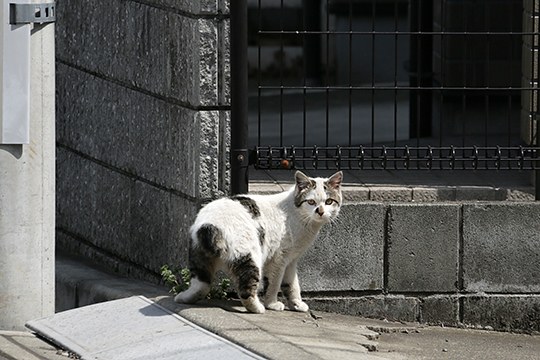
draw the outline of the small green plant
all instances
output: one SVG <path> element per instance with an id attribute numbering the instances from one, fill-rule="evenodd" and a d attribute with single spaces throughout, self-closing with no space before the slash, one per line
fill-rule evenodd
<path id="1" fill-rule="evenodd" d="M 185 268 L 181 269 L 172 269 L 166 264 L 160 268 L 162 279 L 166 285 L 170 288 L 169 292 L 173 294 L 177 294 L 185 290 L 189 287 L 191 275 L 189 269 Z"/>
<path id="2" fill-rule="evenodd" d="M 191 276 L 190 270 L 186 268 L 180 268 L 172 269 L 166 264 L 160 268 L 162 279 L 166 286 L 170 288 L 169 292 L 175 295 L 185 290 L 189 287 Z M 209 299 L 226 299 L 231 289 L 231 282 L 228 278 L 221 276 L 213 285 L 207 297 Z"/>

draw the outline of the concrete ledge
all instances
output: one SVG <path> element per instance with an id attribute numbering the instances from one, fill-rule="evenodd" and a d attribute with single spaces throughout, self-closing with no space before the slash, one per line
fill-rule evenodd
<path id="1" fill-rule="evenodd" d="M 371 201 L 380 202 L 410 202 L 419 203 L 442 202 L 467 202 L 490 201 L 525 202 L 534 201 L 534 188 L 501 188 L 489 186 L 447 186 L 437 185 L 431 186 L 427 185 L 421 186 L 412 185 L 408 186 L 401 186 L 344 184 L 342 189 L 345 203 L 351 203 Z M 263 194 L 270 194 L 280 192 L 292 186 L 292 183 L 285 181 L 269 181 L 254 181 L 250 182 L 250 193 Z"/>
<path id="2" fill-rule="evenodd" d="M 432 296 L 428 296 L 422 299 L 421 306 L 421 322 L 434 325 L 446 325 L 455 326 L 460 323 L 459 304 L 459 295 L 434 295 Z"/>
<path id="3" fill-rule="evenodd" d="M 540 295 L 483 295 L 481 296 L 472 296 L 463 298 L 463 321 L 465 324 L 476 325 L 480 327 L 487 324 L 496 330 L 505 331 L 515 331 L 540 332 Z"/>
<path id="4" fill-rule="evenodd" d="M 304 298 L 311 309 L 322 311 L 380 319 L 415 322 L 419 321 L 420 315 L 420 301 L 418 298 L 401 295 L 379 295 L 371 296 L 356 297 L 313 298 Z"/>

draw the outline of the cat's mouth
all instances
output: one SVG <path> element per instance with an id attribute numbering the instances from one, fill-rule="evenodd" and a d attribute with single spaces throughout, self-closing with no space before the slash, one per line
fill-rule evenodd
<path id="1" fill-rule="evenodd" d="M 324 215 L 320 215 L 316 214 L 311 217 L 312 221 L 316 222 L 317 223 L 329 223 L 331 220 L 330 216 Z"/>

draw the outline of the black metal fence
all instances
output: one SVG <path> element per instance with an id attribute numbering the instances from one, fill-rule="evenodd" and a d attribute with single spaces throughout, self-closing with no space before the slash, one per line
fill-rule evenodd
<path id="1" fill-rule="evenodd" d="M 260 169 L 434 169 L 540 170 L 537 121 L 538 99 L 538 0 L 296 0 L 231 1 L 232 82 L 243 83 L 243 88 L 232 92 L 233 148 L 233 168 L 238 165 L 244 172 L 248 163 Z M 234 25 L 243 19 L 235 13 L 244 15 L 246 33 L 238 33 Z M 245 67 L 235 68 L 234 64 L 244 55 Z M 239 105 L 245 115 L 238 117 L 234 111 Z M 241 39 L 246 49 L 232 46 Z M 243 140 L 235 143 L 236 133 L 241 133 Z M 235 73 L 248 67 L 248 75 Z M 247 174 L 243 173 L 236 178 L 245 180 Z"/>

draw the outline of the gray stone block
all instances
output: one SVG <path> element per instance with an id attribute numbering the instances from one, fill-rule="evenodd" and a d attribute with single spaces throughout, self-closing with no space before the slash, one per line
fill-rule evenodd
<path id="1" fill-rule="evenodd" d="M 230 86 L 231 82 L 230 63 L 230 23 L 229 19 L 225 19 L 218 23 L 218 37 L 221 39 L 218 43 L 218 61 L 219 65 L 218 78 L 219 95 L 218 102 L 221 105 L 230 105 Z"/>
<path id="2" fill-rule="evenodd" d="M 511 295 L 491 295 L 489 296 L 472 296 L 463 298 L 463 322 L 468 325 L 479 326 L 492 326 L 495 330 L 508 331 L 524 331 L 529 332 L 533 331 L 540 332 L 540 295 L 525 295 L 521 296 Z"/>
<path id="3" fill-rule="evenodd" d="M 62 194 L 57 201 L 57 228 L 71 234 L 75 234 L 75 241 L 82 242 L 93 250 L 99 249 L 100 256 L 109 256 L 122 263 L 135 264 L 148 272 L 159 273 L 159 269 L 164 263 L 187 265 L 188 230 L 195 216 L 198 205 L 179 196 L 128 177 L 60 148 L 58 152 L 58 170 L 57 193 Z"/>
<path id="4" fill-rule="evenodd" d="M 210 15 L 221 13 L 225 14 L 229 12 L 229 0 L 155 0 L 147 0 L 144 2 L 151 6 L 171 8 L 171 9 L 175 9 L 192 14 L 193 16 Z"/>
<path id="5" fill-rule="evenodd" d="M 449 204 L 405 204 L 390 206 L 388 225 L 388 291 L 409 291 L 418 292 L 455 291 L 458 277 L 459 211 L 459 205 Z"/>
<path id="6" fill-rule="evenodd" d="M 526 201 L 530 202 L 535 200 L 534 189 L 534 188 L 530 187 L 532 188 L 512 189 L 507 189 L 507 197 L 506 195 L 507 200 L 512 201 Z"/>
<path id="7" fill-rule="evenodd" d="M 219 17 L 214 18 L 183 16 L 181 12 L 168 9 L 169 5 L 182 8 L 181 2 L 174 5 L 172 1 L 163 2 L 168 6 L 150 6 L 139 2 L 114 0 L 113 1 L 92 0 L 86 1 L 58 2 L 57 11 L 61 15 L 56 24 L 56 38 L 57 58 L 62 62 L 71 64 L 101 76 L 150 93 L 195 107 L 202 105 L 217 105 L 218 101 L 217 55 L 219 46 L 217 33 L 218 23 L 222 21 Z M 195 6 L 187 11 L 202 11 L 199 3 L 199 9 Z"/>
<path id="8" fill-rule="evenodd" d="M 430 202 L 451 201 L 455 200 L 456 195 L 456 191 L 455 187 L 414 187 L 412 191 L 412 201 L 419 202 Z"/>
<path id="9" fill-rule="evenodd" d="M 165 187 L 177 190 L 192 197 L 198 196 L 201 137 L 201 117 L 198 113 L 119 86 L 115 84 L 89 75 L 62 64 L 57 64 L 57 83 L 59 103 L 57 112 L 58 124 L 57 141 L 62 144 L 86 154 L 91 157 Z M 217 161 L 225 161 L 224 156 L 217 152 L 221 150 L 216 147 L 212 149 L 205 148 L 205 155 Z M 210 138 L 204 142 L 218 142 L 217 133 L 203 133 Z M 217 126 L 216 121 L 209 121 L 208 126 Z"/>
<path id="10" fill-rule="evenodd" d="M 228 157 L 228 152 L 227 148 L 230 142 L 224 130 L 229 124 L 228 112 L 218 111 L 201 111 L 197 113 L 197 121 L 200 125 L 199 162 L 198 191 L 199 196 L 204 199 L 210 199 L 225 195 L 229 187 L 224 182 L 223 173 L 227 171 Z"/>
<path id="11" fill-rule="evenodd" d="M 464 286 L 466 291 L 481 292 L 502 292 L 517 293 L 540 292 L 540 226 L 540 203 L 515 203 L 505 202 L 501 203 L 464 205 L 463 212 L 463 253 Z"/>
<path id="12" fill-rule="evenodd" d="M 459 296 L 443 295 L 435 295 L 433 296 L 429 296 L 422 299 L 421 310 L 421 321 L 429 324 L 438 325 L 456 325 L 459 321 Z"/>
<path id="13" fill-rule="evenodd" d="M 456 201 L 497 201 L 506 200 L 506 190 L 498 188 L 477 186 L 457 186 L 456 189 Z"/>
<path id="14" fill-rule="evenodd" d="M 145 4 L 160 8 L 168 8 L 188 13 L 195 17 L 203 15 L 209 15 L 221 13 L 228 13 L 229 5 L 229 0 L 144 0 Z"/>
<path id="15" fill-rule="evenodd" d="M 365 186 L 361 186 L 343 185 L 342 188 L 343 201 L 346 203 L 358 202 L 362 202 L 369 201 L 369 197 L 370 193 L 369 188 Z"/>
<path id="16" fill-rule="evenodd" d="M 358 204 L 344 205 L 336 222 L 323 228 L 318 238 L 299 263 L 299 274 L 302 290 L 307 291 L 338 290 L 370 290 L 383 289 L 383 263 L 384 221 L 386 208 L 383 204 L 369 203 L 360 203 Z"/>
<path id="17" fill-rule="evenodd" d="M 375 296 L 347 297 L 321 298 L 306 298 L 305 300 L 312 310 L 322 311 L 373 318 L 414 322 L 419 320 L 420 304 L 420 299 L 413 297 L 408 297 L 399 295 L 395 296 L 389 295 L 385 296 L 381 295 Z"/>
<path id="18" fill-rule="evenodd" d="M 410 202 L 412 199 L 412 189 L 408 187 L 403 187 L 395 186 L 391 187 L 379 186 L 370 187 L 370 200 L 374 201 L 389 202 Z"/>

